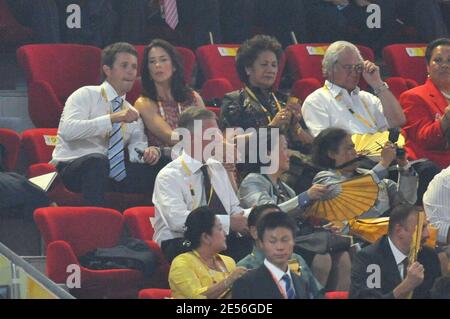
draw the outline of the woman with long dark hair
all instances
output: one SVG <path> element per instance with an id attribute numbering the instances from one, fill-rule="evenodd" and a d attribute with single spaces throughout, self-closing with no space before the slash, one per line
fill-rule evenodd
<path id="1" fill-rule="evenodd" d="M 162 146 L 174 146 L 179 140 L 172 137 L 173 130 L 178 126 L 178 120 L 182 111 L 191 106 L 205 107 L 203 101 L 199 94 L 186 84 L 184 78 L 184 69 L 180 58 L 175 47 L 168 42 L 160 39 L 155 39 L 145 48 L 141 74 L 142 78 L 142 93 L 135 103 L 135 106 L 139 111 L 144 122 L 149 142 L 149 145 Z"/>

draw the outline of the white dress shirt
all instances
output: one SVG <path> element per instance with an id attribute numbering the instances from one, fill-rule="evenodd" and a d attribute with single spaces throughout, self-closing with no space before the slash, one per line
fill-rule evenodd
<path id="1" fill-rule="evenodd" d="M 380 99 L 374 95 L 368 92 L 360 90 L 358 87 L 350 93 L 345 89 L 328 81 L 325 81 L 325 86 L 316 90 L 305 99 L 302 108 L 303 117 L 310 132 L 315 137 L 323 130 L 330 127 L 338 127 L 346 130 L 351 134 L 372 134 L 385 131 L 390 127 L 383 113 L 383 109 Z M 365 119 L 367 123 L 362 122 L 358 117 Z M 355 113 L 353 115 L 350 109 Z"/>
<path id="2" fill-rule="evenodd" d="M 204 178 L 200 169 L 203 164 L 194 159 L 184 152 L 179 157 L 164 167 L 159 173 L 156 178 L 153 196 L 153 202 L 155 206 L 155 216 L 153 224 L 155 231 L 153 238 L 158 244 L 166 240 L 183 237 L 185 221 L 190 212 L 196 208 L 207 204 L 204 183 Z M 206 162 L 210 175 L 211 184 L 222 203 L 228 215 L 216 215 L 221 221 L 224 229 L 228 234 L 230 225 L 230 219 L 229 215 L 244 211 L 247 216 L 250 210 L 243 210 L 239 205 L 239 201 L 233 189 L 227 173 L 221 163 L 213 159 L 208 159 Z"/>
<path id="3" fill-rule="evenodd" d="M 438 229 L 437 241 L 441 243 L 447 243 L 448 234 L 450 226 L 450 167 L 448 167 L 435 176 L 429 184 L 426 192 L 423 197 L 423 201 L 425 212 L 430 223 Z"/>
<path id="4" fill-rule="evenodd" d="M 289 267 L 287 271 L 285 272 L 273 264 L 266 258 L 264 260 L 264 264 L 266 267 L 271 273 L 275 279 L 277 284 L 282 287 L 283 290 L 285 294 L 286 297 L 287 295 L 286 286 L 286 282 L 282 279 L 285 274 L 289 276 L 291 283 L 292 287 L 294 287 L 291 274 Z"/>
<path id="5" fill-rule="evenodd" d="M 400 275 L 401 278 L 404 279 L 406 274 L 407 269 L 404 269 L 404 265 L 403 262 L 405 258 L 408 258 L 408 256 L 402 253 L 395 245 L 388 236 L 388 240 L 390 247 L 395 259 Z"/>
<path id="6" fill-rule="evenodd" d="M 61 161 L 63 162 L 73 160 L 88 154 L 97 153 L 107 155 L 109 143 L 109 136 L 112 129 L 112 125 L 110 117 L 111 109 L 111 103 L 118 95 L 114 88 L 106 81 L 99 86 L 86 86 L 79 89 L 70 95 L 66 102 L 59 125 L 57 141 L 56 146 L 53 152 L 53 157 L 51 163 L 56 164 Z M 128 145 L 128 149 L 131 162 L 143 162 L 138 156 L 134 149 L 136 148 L 143 149 L 148 145 L 144 130 L 142 119 L 140 117 L 139 120 L 132 123 L 122 123 L 122 132 L 124 140 L 124 145 Z M 137 112 L 125 99 L 124 94 L 122 108 L 128 107 L 133 109 Z"/>

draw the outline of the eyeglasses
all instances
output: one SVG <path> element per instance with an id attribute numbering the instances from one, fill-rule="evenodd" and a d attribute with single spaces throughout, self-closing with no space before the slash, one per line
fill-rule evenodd
<path id="1" fill-rule="evenodd" d="M 447 65 L 450 66 L 450 59 L 447 59 L 447 61 L 445 61 L 441 58 L 437 57 L 439 58 L 437 58 L 432 61 L 440 67 L 445 66 L 443 65 Z"/>
<path id="2" fill-rule="evenodd" d="M 358 73 L 362 73 L 364 68 L 364 66 L 362 63 L 356 64 L 343 64 L 338 61 L 336 63 L 340 65 L 346 72 L 350 73 L 353 71 L 357 72 Z"/>

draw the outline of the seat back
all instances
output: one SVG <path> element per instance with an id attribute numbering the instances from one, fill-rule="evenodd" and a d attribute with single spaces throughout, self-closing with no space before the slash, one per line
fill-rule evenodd
<path id="1" fill-rule="evenodd" d="M 322 61 L 325 53 L 330 43 L 302 43 L 288 46 L 285 51 L 287 63 L 294 81 L 309 78 L 314 78 L 323 84 L 324 80 L 322 69 Z M 360 45 L 356 45 L 360 52 L 364 60 L 374 61 L 375 58 L 373 50 L 365 46 Z M 362 78 L 360 87 L 364 89 L 368 86 Z"/>
<path id="2" fill-rule="evenodd" d="M 3 145 L 5 153 L 1 157 L 2 162 L 1 164 L 5 170 L 9 171 L 13 171 L 15 168 L 21 143 L 21 139 L 20 135 L 16 132 L 12 130 L 4 128 L 0 128 L 0 144 Z"/>
<path id="3" fill-rule="evenodd" d="M 382 51 L 383 59 L 387 65 L 390 76 L 395 77 L 402 77 L 406 79 L 411 79 L 415 81 L 420 85 L 426 82 L 427 74 L 427 66 L 425 57 L 426 43 L 412 43 L 410 44 L 394 44 L 384 47 Z"/>
<path id="4" fill-rule="evenodd" d="M 62 240 L 68 242 L 71 246 L 76 256 L 81 256 L 92 250 L 99 248 L 108 248 L 117 245 L 120 238 L 123 224 L 123 216 L 117 211 L 109 208 L 93 207 L 48 207 L 35 210 L 34 219 L 44 239 L 46 245 L 57 240 Z"/>
<path id="5" fill-rule="evenodd" d="M 52 153 L 55 146 L 57 132 L 57 128 L 39 128 L 37 129 L 31 129 L 27 130 L 22 133 L 22 143 L 24 150 L 25 154 L 29 161 L 29 164 L 42 163 L 46 163 L 50 161 L 52 157 Z"/>
<path id="6" fill-rule="evenodd" d="M 17 58 L 24 70 L 26 75 L 28 87 L 28 108 L 30 117 L 36 127 L 57 127 L 59 122 L 63 107 L 68 96 L 81 87 L 88 85 L 97 85 L 100 81 L 101 50 L 97 47 L 84 45 L 72 44 L 33 44 L 20 47 L 17 51 Z"/>
<path id="7" fill-rule="evenodd" d="M 236 53 L 240 45 L 236 44 L 211 44 L 209 45 L 205 45 L 197 48 L 196 53 L 199 65 L 203 73 L 205 80 L 217 79 L 218 78 L 223 78 L 227 79 L 235 90 L 243 87 L 243 83 L 241 82 L 236 69 Z M 285 55 L 283 54 L 280 61 L 278 72 L 274 86 L 278 88 L 285 65 Z"/>
<path id="8" fill-rule="evenodd" d="M 123 214 L 125 222 L 129 230 L 132 237 L 138 238 L 142 240 L 153 240 L 154 229 L 151 223 L 150 218 L 154 217 L 154 206 L 149 206 L 141 207 L 135 207 L 125 210 Z"/>
<path id="9" fill-rule="evenodd" d="M 80 87 L 88 85 L 98 85 L 100 81 L 101 55 L 101 50 L 94 46 L 74 44 L 31 44 L 20 47 L 17 52 L 17 58 L 24 70 L 27 78 L 28 83 L 41 80 L 48 82 L 54 90 L 57 96 L 64 103 L 68 96 Z"/>

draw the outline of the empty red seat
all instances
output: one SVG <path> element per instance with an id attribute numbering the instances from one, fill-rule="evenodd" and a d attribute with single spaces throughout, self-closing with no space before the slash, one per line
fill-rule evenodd
<path id="1" fill-rule="evenodd" d="M 20 47 L 17 51 L 17 58 L 25 72 L 28 86 L 28 108 L 30 117 L 36 127 L 49 128 L 58 127 L 61 114 L 66 100 L 74 91 L 83 86 L 90 85 L 98 85 L 100 81 L 101 50 L 93 46 L 73 44 L 33 44 Z"/>
<path id="2" fill-rule="evenodd" d="M 426 44 L 424 43 L 412 43 L 408 44 L 394 44 L 384 47 L 382 53 L 383 59 L 385 62 L 391 77 L 400 77 L 413 80 L 419 84 L 419 85 L 424 84 L 428 74 L 425 56 Z"/>
<path id="3" fill-rule="evenodd" d="M 74 265 L 80 269 L 80 288 L 72 288 L 71 293 L 78 297 L 87 298 L 136 298 L 140 289 L 148 286 L 144 284 L 147 280 L 141 271 L 133 269 L 121 269 L 91 270 L 80 265 L 78 258 L 98 248 L 110 248 L 118 245 L 123 229 L 123 217 L 118 211 L 106 208 L 90 207 L 49 207 L 37 209 L 34 214 L 34 218 L 47 246 L 47 259 L 46 268 L 48 277 L 57 283 L 67 283 L 69 274 L 73 274 L 67 270 L 69 265 Z"/>

